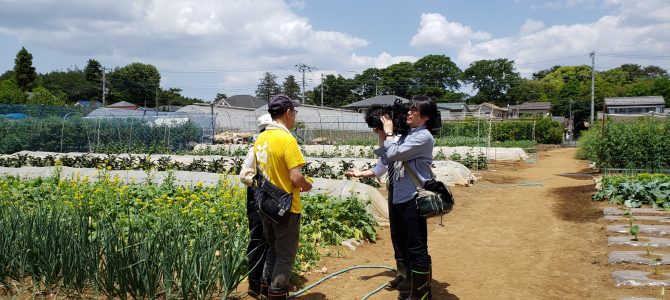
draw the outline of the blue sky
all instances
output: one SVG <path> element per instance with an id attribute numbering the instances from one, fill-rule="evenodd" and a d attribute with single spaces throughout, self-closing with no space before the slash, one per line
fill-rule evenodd
<path id="1" fill-rule="evenodd" d="M 33 63 L 39 73 L 75 67 L 83 68 L 90 57 L 110 68 L 140 62 L 153 64 L 161 71 L 163 88 L 182 88 L 185 95 L 210 101 L 217 93 L 236 94 L 253 94 L 262 72 L 274 72 L 280 80 L 289 75 L 299 75 L 295 65 L 303 63 L 316 69 L 306 77 L 308 88 L 317 85 L 321 74 L 340 74 L 348 78 L 369 67 L 383 67 L 402 61 L 414 61 L 428 54 L 442 54 L 450 57 L 463 69 L 475 60 L 505 58 L 517 61 L 517 70 L 525 77 L 556 64 L 563 65 L 590 64 L 588 53 L 624 54 L 624 58 L 597 54 L 596 67 L 601 71 L 624 63 L 653 64 L 670 69 L 670 2 L 666 0 L 555 0 L 551 1 L 509 0 L 490 1 L 436 0 L 424 1 L 342 0 L 338 1 L 314 0 L 204 0 L 194 1 L 152 0 L 60 0 L 0 0 L 0 72 L 11 69 L 17 52 L 23 45 L 34 55 Z"/>

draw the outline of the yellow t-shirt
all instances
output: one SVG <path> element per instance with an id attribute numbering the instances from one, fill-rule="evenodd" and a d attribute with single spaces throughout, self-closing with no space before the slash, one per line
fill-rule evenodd
<path id="1" fill-rule="evenodd" d="M 263 175 L 272 183 L 293 195 L 293 199 L 291 209 L 291 213 L 301 213 L 300 194 L 300 189 L 294 186 L 290 179 L 289 170 L 290 169 L 304 165 L 305 161 L 295 138 L 284 130 L 269 128 L 259 135 L 254 145 L 254 154 L 256 158 L 258 166 Z"/>

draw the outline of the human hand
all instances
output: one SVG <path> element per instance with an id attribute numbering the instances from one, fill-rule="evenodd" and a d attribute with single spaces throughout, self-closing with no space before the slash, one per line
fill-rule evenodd
<path id="1" fill-rule="evenodd" d="M 350 177 L 358 177 L 362 176 L 362 172 L 356 169 L 350 169 L 345 172 L 345 176 Z"/>
<path id="2" fill-rule="evenodd" d="M 391 132 L 393 132 L 393 123 L 391 119 L 388 115 L 382 115 L 380 118 L 381 121 L 383 125 L 384 133 Z"/>

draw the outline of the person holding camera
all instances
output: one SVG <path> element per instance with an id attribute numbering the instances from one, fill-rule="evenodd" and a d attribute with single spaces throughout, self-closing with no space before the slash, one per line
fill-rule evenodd
<path id="1" fill-rule="evenodd" d="M 378 130 L 379 138 L 384 139 L 383 146 L 375 150 L 375 154 L 379 156 L 382 164 L 388 166 L 389 172 L 389 195 L 391 202 L 389 209 L 390 226 L 396 260 L 408 266 L 407 275 L 411 283 L 409 289 L 398 284 L 399 299 L 431 299 L 430 283 L 431 279 L 431 258 L 428 253 L 427 238 L 427 225 L 426 218 L 418 214 L 416 203 L 417 189 L 408 172 L 413 171 L 422 184 L 431 178 L 432 155 L 434 144 L 433 133 L 438 131 L 441 123 L 436 104 L 428 96 L 415 96 L 410 103 L 405 124 L 409 126 L 409 131 L 403 134 L 399 139 L 395 139 L 394 127 L 398 127 L 387 114 L 380 117 L 384 130 Z M 412 170 L 404 170 L 406 166 Z"/>
<path id="2" fill-rule="evenodd" d="M 301 104 L 280 93 L 273 97 L 268 105 L 268 110 L 273 120 L 259 136 L 254 145 L 254 155 L 260 172 L 273 185 L 292 195 L 290 211 L 287 219 L 277 223 L 268 216 L 261 214 L 261 219 L 267 248 L 265 264 L 261 284 L 261 299 L 287 299 L 289 280 L 298 247 L 301 209 L 300 193 L 311 190 L 312 185 L 299 170 L 306 163 L 296 140 L 289 131 L 295 124 L 297 112 L 296 108 Z"/>

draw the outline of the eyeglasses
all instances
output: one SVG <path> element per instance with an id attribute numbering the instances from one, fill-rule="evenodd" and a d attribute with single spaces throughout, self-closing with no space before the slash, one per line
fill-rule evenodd
<path id="1" fill-rule="evenodd" d="M 293 110 L 295 115 L 299 114 L 298 113 L 298 111 L 294 109 L 295 110 Z"/>
<path id="2" fill-rule="evenodd" d="M 419 110 L 419 109 L 415 107 L 412 107 L 408 110 L 411 112 L 418 112 Z"/>

